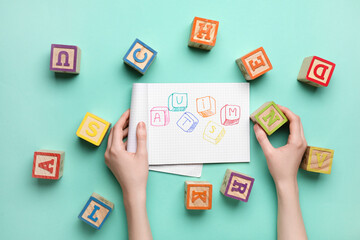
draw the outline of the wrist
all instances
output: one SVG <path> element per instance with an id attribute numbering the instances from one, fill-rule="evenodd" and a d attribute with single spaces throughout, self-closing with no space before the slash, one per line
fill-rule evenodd
<path id="1" fill-rule="evenodd" d="M 142 192 L 124 192 L 123 195 L 123 199 L 125 207 L 126 208 L 139 208 L 146 207 L 146 191 Z"/>
<path id="2" fill-rule="evenodd" d="M 298 194 L 298 184 L 296 179 L 291 179 L 293 180 L 279 181 L 275 182 L 276 188 L 278 195 L 290 194 L 293 193 Z"/>

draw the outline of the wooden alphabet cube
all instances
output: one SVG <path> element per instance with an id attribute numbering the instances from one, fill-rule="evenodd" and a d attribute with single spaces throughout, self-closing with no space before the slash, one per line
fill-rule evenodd
<path id="1" fill-rule="evenodd" d="M 246 80 L 252 80 L 258 77 L 271 70 L 272 66 L 265 51 L 262 47 L 259 48 L 236 60 L 237 65 L 240 69 Z"/>
<path id="2" fill-rule="evenodd" d="M 273 133 L 288 121 L 288 120 L 284 114 L 278 107 L 274 102 L 267 102 L 263 104 L 263 105 L 250 115 L 250 119 L 255 123 L 258 123 L 264 130 L 269 136 Z"/>
<path id="3" fill-rule="evenodd" d="M 210 120 L 205 128 L 203 135 L 203 139 L 204 139 L 214 144 L 218 144 L 224 136 L 225 134 L 225 128 L 220 125 Z"/>
<path id="4" fill-rule="evenodd" d="M 331 62 L 316 56 L 311 56 L 304 59 L 298 76 L 297 80 L 308 84 L 317 87 L 327 87 L 329 83 L 335 67 L 335 64 Z"/>
<path id="5" fill-rule="evenodd" d="M 66 45 L 52 44 L 51 47 L 50 66 L 50 70 L 56 72 L 79 74 L 80 70 L 80 66 L 81 52 L 80 48 L 76 46 Z"/>
<path id="6" fill-rule="evenodd" d="M 169 124 L 170 120 L 169 110 L 168 107 L 153 107 L 150 111 L 150 125 L 153 126 L 165 126 Z"/>
<path id="7" fill-rule="evenodd" d="M 57 180 L 61 178 L 63 174 L 64 161 L 65 153 L 64 151 L 42 150 L 39 150 L 34 153 L 33 167 L 32 172 L 32 177 L 35 178 L 50 179 Z"/>
<path id="8" fill-rule="evenodd" d="M 185 181 L 185 205 L 186 209 L 191 210 L 210 210 L 212 207 L 212 184 L 206 181 Z"/>
<path id="9" fill-rule="evenodd" d="M 124 62 L 139 72 L 139 73 L 144 74 L 148 69 L 154 60 L 157 54 L 157 52 L 153 49 L 138 39 L 136 39 L 128 51 L 123 58 Z"/>
<path id="10" fill-rule="evenodd" d="M 228 169 L 227 168 L 221 187 L 220 192 L 226 196 L 235 199 L 245 202 L 248 202 L 249 197 L 253 186 L 254 180 L 255 179 L 248 176 L 238 172 Z"/>
<path id="11" fill-rule="evenodd" d="M 235 125 L 239 123 L 241 112 L 240 106 L 236 105 L 230 105 L 226 104 L 220 111 L 220 116 L 221 124 L 226 126 Z"/>
<path id="12" fill-rule="evenodd" d="M 93 193 L 87 202 L 85 206 L 79 215 L 78 218 L 96 229 L 100 230 L 104 223 L 107 218 L 112 211 L 114 207 L 114 204 L 108 200 L 101 196 L 95 193 Z"/>
<path id="13" fill-rule="evenodd" d="M 301 168 L 307 171 L 322 173 L 326 174 L 330 174 L 331 172 L 334 150 L 323 148 L 308 146 L 304 154 L 300 167 Z"/>
<path id="14" fill-rule="evenodd" d="M 77 136 L 97 146 L 99 146 L 101 143 L 105 135 L 111 124 L 105 120 L 95 115 L 88 112 L 87 112 L 76 133 Z"/>
<path id="15" fill-rule="evenodd" d="M 209 117 L 216 114 L 216 101 L 213 97 L 209 96 L 204 97 L 198 98 L 196 100 L 197 112 L 203 117 Z"/>
<path id="16" fill-rule="evenodd" d="M 170 95 L 168 99 L 168 105 L 169 111 L 172 111 L 176 112 L 181 111 L 185 111 L 188 105 L 188 97 L 187 93 L 174 93 Z"/>
<path id="17" fill-rule="evenodd" d="M 212 20 L 196 17 L 195 17 L 193 21 L 191 31 L 190 38 L 188 44 L 189 47 L 193 47 L 202 49 L 206 50 L 210 50 L 214 47 L 216 42 L 217 34 L 219 23 L 220 22 Z"/>
<path id="18" fill-rule="evenodd" d="M 183 131 L 188 133 L 193 132 L 193 131 L 199 122 L 199 121 L 193 114 L 189 112 L 185 112 L 180 118 L 177 122 L 177 124 Z"/>

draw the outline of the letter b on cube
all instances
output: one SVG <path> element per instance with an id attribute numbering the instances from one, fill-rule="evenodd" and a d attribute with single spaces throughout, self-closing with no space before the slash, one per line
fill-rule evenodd
<path id="1" fill-rule="evenodd" d="M 191 113 L 189 112 L 185 112 L 180 118 L 177 122 L 177 124 L 184 132 L 188 132 L 189 133 L 193 131 L 199 122 L 197 118 Z"/>
<path id="2" fill-rule="evenodd" d="M 241 112 L 240 106 L 236 105 L 230 105 L 226 104 L 221 110 L 220 113 L 221 124 L 227 126 L 231 125 L 235 125 L 239 123 Z"/>
<path id="3" fill-rule="evenodd" d="M 164 126 L 168 125 L 170 121 L 169 110 L 167 107 L 153 107 L 150 111 L 150 125 L 153 126 Z"/>

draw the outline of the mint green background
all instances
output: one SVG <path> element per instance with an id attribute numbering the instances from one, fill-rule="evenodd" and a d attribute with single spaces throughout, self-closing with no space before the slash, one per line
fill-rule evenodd
<path id="1" fill-rule="evenodd" d="M 97 148 L 79 139 L 75 133 L 87 110 L 113 123 L 129 106 L 133 82 L 245 82 L 234 60 L 261 46 L 265 48 L 274 69 L 251 83 L 250 110 L 254 110 L 266 101 L 272 100 L 288 107 L 301 116 L 308 144 L 335 149 L 335 156 L 331 175 L 312 174 L 301 170 L 298 175 L 301 205 L 306 228 L 310 239 L 356 239 L 360 237 L 359 219 L 360 209 L 359 196 L 359 129 L 356 122 L 360 118 L 359 103 L 359 43 L 360 1 L 300 1 L 289 3 L 282 1 L 144 1 L 80 1 L 0 0 L 0 101 L 1 105 L 0 172 L 0 239 L 127 239 L 127 227 L 121 189 L 113 176 L 104 163 L 105 142 Z M 214 164 L 205 166 L 200 180 L 210 181 L 214 187 L 212 211 L 185 211 L 183 194 L 184 181 L 190 178 L 150 171 L 148 183 L 148 212 L 154 239 L 275 239 L 277 203 L 275 189 L 262 152 L 251 129 L 251 164 Z M 33 179 L 31 175 L 33 152 L 42 148 L 66 151 L 64 175 L 60 181 L 48 181 Z M 317 89 L 296 81 L 303 58 L 318 55 L 337 64 L 329 87 Z M 52 43 L 77 45 L 82 49 L 81 73 L 77 76 L 57 75 L 49 70 L 50 47 Z M 187 48 L 191 22 L 194 16 L 220 20 L 216 46 L 209 52 Z M 97 192 L 115 203 L 115 209 L 99 232 L 76 218 L 92 192 Z M 256 178 L 248 204 L 223 197 L 219 190 L 224 173 L 228 167 Z M 144 77 L 123 64 L 122 58 L 136 37 L 158 50 L 158 56 Z M 286 143 L 288 131 L 284 126 L 270 138 L 276 147 Z"/>

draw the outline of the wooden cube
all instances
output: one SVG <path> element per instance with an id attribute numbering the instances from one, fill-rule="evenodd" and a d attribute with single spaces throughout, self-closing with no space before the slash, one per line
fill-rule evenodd
<path id="1" fill-rule="evenodd" d="M 197 112 L 203 117 L 209 117 L 216 114 L 216 101 L 213 97 L 209 96 L 204 97 L 198 98 L 197 97 L 196 102 Z"/>
<path id="2" fill-rule="evenodd" d="M 170 120 L 169 110 L 168 107 L 161 106 L 159 107 L 153 107 L 150 111 L 150 125 L 153 126 L 159 127 L 161 126 L 165 126 L 169 124 Z"/>
<path id="3" fill-rule="evenodd" d="M 77 136 L 97 146 L 99 146 L 101 143 L 105 135 L 111 124 L 105 120 L 95 115 L 88 112 L 87 112 L 76 133 Z"/>
<path id="4" fill-rule="evenodd" d="M 271 70 L 272 69 L 272 65 L 268 58 L 268 57 L 263 47 L 261 47 L 257 49 L 240 58 L 236 60 L 236 62 L 245 79 L 248 80 L 252 80 L 258 77 Z"/>
<path id="5" fill-rule="evenodd" d="M 210 210 L 212 207 L 212 186 L 213 185 L 208 182 L 204 181 L 185 181 L 185 203 L 186 209 L 191 210 Z"/>
<path id="6" fill-rule="evenodd" d="M 304 154 L 300 167 L 301 168 L 307 171 L 322 173 L 326 174 L 330 174 L 331 172 L 334 150 L 323 148 L 308 146 Z"/>
<path id="7" fill-rule="evenodd" d="M 210 120 L 205 128 L 203 135 L 203 139 L 204 139 L 214 144 L 218 144 L 224 136 L 225 134 L 225 128 L 220 125 Z"/>
<path id="8" fill-rule="evenodd" d="M 308 84 L 317 87 L 327 87 L 329 83 L 335 67 L 335 64 L 331 62 L 316 56 L 311 56 L 304 59 L 298 76 L 297 80 Z"/>
<path id="9" fill-rule="evenodd" d="M 188 94 L 186 93 L 173 93 L 169 96 L 168 101 L 168 105 L 169 111 L 173 111 L 176 112 L 181 111 L 185 111 L 188 105 Z"/>
<path id="10" fill-rule="evenodd" d="M 98 194 L 94 193 L 93 193 L 82 210 L 78 217 L 80 219 L 94 228 L 99 230 L 102 226 L 109 215 L 112 211 L 114 207 L 114 204 L 108 200 Z"/>
<path id="11" fill-rule="evenodd" d="M 185 112 L 180 118 L 177 122 L 177 126 L 185 132 L 189 133 L 193 132 L 193 131 L 199 122 L 199 121 L 193 114 L 189 112 Z"/>
<path id="12" fill-rule="evenodd" d="M 221 187 L 220 192 L 226 196 L 230 198 L 236 199 L 244 202 L 248 202 L 249 197 L 253 186 L 254 180 L 254 178 L 252 178 L 244 174 L 228 169 L 227 168 Z"/>
<path id="13" fill-rule="evenodd" d="M 75 74 L 79 74 L 80 70 L 80 66 L 81 52 L 80 48 L 76 46 L 66 45 L 52 44 L 51 47 L 50 66 L 50 70 L 56 72 L 68 73 Z"/>
<path id="14" fill-rule="evenodd" d="M 226 126 L 235 125 L 239 123 L 240 119 L 241 111 L 240 106 L 236 105 L 231 105 L 227 104 L 221 108 L 220 113 L 220 118 L 221 124 Z"/>
<path id="15" fill-rule="evenodd" d="M 123 59 L 124 62 L 142 74 L 145 74 L 148 69 L 154 60 L 157 54 L 157 52 L 153 49 L 138 39 L 136 39 L 129 49 L 125 55 Z"/>
<path id="16" fill-rule="evenodd" d="M 65 153 L 64 151 L 42 150 L 39 150 L 34 153 L 33 167 L 32 172 L 32 176 L 33 178 L 37 178 L 57 180 L 61 178 L 63 174 L 64 161 Z"/>
<path id="17" fill-rule="evenodd" d="M 258 123 L 264 130 L 269 136 L 273 133 L 288 121 L 288 120 L 284 114 L 278 107 L 274 102 L 267 102 L 263 104 L 263 105 L 250 115 L 250 119 L 255 123 Z"/>
<path id="18" fill-rule="evenodd" d="M 188 44 L 189 47 L 193 47 L 202 49 L 206 50 L 210 50 L 214 47 L 216 42 L 217 34 L 219 23 L 218 21 L 195 17 L 193 21 L 191 31 L 190 38 Z"/>

